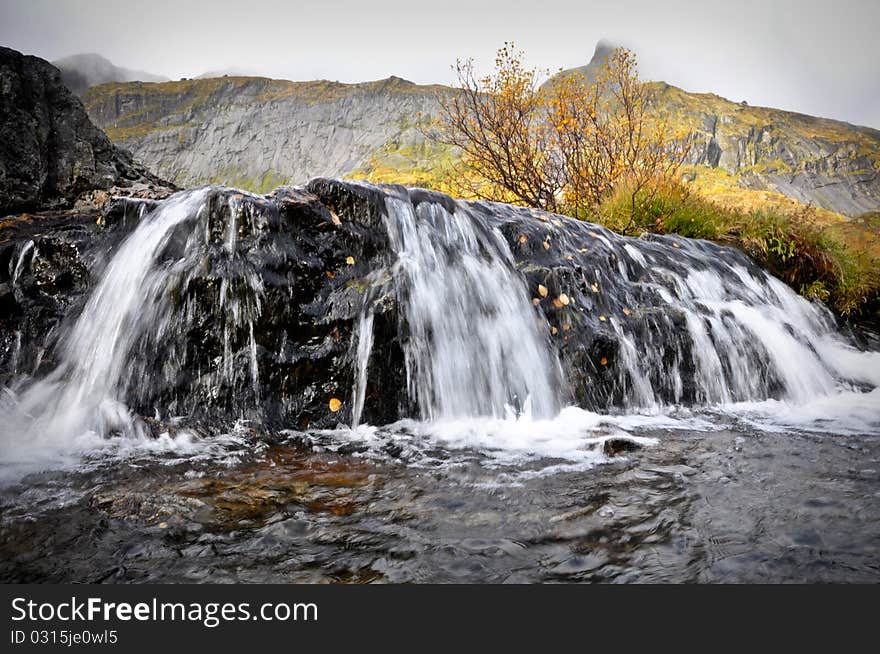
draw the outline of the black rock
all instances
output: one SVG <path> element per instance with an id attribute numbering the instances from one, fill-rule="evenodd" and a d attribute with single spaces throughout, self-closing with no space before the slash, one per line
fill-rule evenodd
<path id="1" fill-rule="evenodd" d="M 0 216 L 22 211 L 68 207 L 83 193 L 90 190 L 141 185 L 169 186 L 133 162 L 130 155 L 114 146 L 102 131 L 92 124 L 81 102 L 65 87 L 58 69 L 38 57 L 24 55 L 12 49 L 0 47 Z"/>

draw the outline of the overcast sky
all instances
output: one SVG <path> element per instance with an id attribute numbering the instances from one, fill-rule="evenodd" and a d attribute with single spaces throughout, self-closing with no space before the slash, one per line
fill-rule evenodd
<path id="1" fill-rule="evenodd" d="M 636 50 L 643 78 L 662 79 L 691 91 L 711 91 L 735 101 L 794 110 L 880 128 L 880 56 L 877 44 L 880 25 L 880 0 L 705 0 L 699 1 L 603 0 L 487 0 L 353 0 L 308 2 L 293 0 L 0 0 L 0 44 L 51 60 L 80 52 L 98 52 L 118 65 L 176 78 L 225 69 L 297 80 L 321 78 L 351 82 L 397 75 L 420 83 L 451 82 L 450 64 L 458 57 L 473 56 L 479 63 L 491 64 L 496 47 L 511 39 L 526 52 L 528 63 L 542 69 L 569 68 L 587 63 L 600 37 Z"/>

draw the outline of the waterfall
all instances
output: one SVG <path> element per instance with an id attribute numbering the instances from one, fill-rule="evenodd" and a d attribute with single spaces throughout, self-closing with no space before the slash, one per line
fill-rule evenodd
<path id="1" fill-rule="evenodd" d="M 570 398 L 584 408 L 614 413 L 656 411 L 675 406 L 718 407 L 776 399 L 799 405 L 845 391 L 860 394 L 862 400 L 873 401 L 865 392 L 880 386 L 880 353 L 859 351 L 838 331 L 832 314 L 821 304 L 808 301 L 734 249 L 708 242 L 674 237 L 624 237 L 594 224 L 500 204 L 460 202 L 439 194 L 350 183 L 345 187 L 354 194 L 379 192 L 393 261 L 392 273 L 403 337 L 407 393 L 425 420 L 508 415 L 511 405 L 522 410 L 528 398 L 536 417 L 553 417 Z M 372 313 L 364 310 L 359 323 L 355 369 L 353 424 L 358 424 L 363 408 L 372 336 Z M 591 370 L 584 358 L 600 342 L 609 354 L 595 356 Z M 574 377 L 587 377 L 586 385 L 569 392 Z M 519 247 L 532 241 L 540 245 L 530 250 Z"/>
<path id="2" fill-rule="evenodd" d="M 357 427 L 360 423 L 365 401 L 368 365 L 373 343 L 373 330 L 374 314 L 369 308 L 365 307 L 360 316 L 357 334 L 358 339 L 355 375 L 355 384 L 353 392 L 352 428 Z"/>
<path id="3" fill-rule="evenodd" d="M 92 289 L 51 335 L 60 339 L 48 353 L 56 368 L 39 381 L 21 375 L 19 368 L 33 369 L 48 342 L 36 341 L 27 322 L 11 323 L 5 363 L 15 382 L 1 394 L 0 450 L 17 454 L 26 443 L 48 449 L 72 444 L 79 437 L 145 436 L 152 429 L 141 416 L 244 419 L 319 429 L 337 419 L 344 404 L 354 427 L 372 413 L 371 399 L 382 396 L 376 412 L 392 421 L 420 417 L 426 430 L 455 424 L 456 443 L 470 443 L 477 423 L 511 436 L 508 446 L 530 451 L 540 446 L 530 432 L 550 443 L 563 423 L 567 453 L 579 450 L 583 433 L 620 414 L 667 415 L 681 407 L 760 416 L 764 424 L 784 415 L 787 426 L 808 415 L 812 429 L 826 421 L 855 433 L 880 432 L 880 353 L 860 351 L 838 331 L 833 315 L 820 304 L 806 300 L 737 251 L 708 242 L 672 237 L 624 238 L 597 225 L 507 205 L 456 201 L 438 193 L 333 181 L 315 191 L 288 189 L 266 198 L 228 189 L 206 188 L 178 193 L 141 215 L 121 243 L 113 233 L 96 238 L 96 248 L 112 245 Z M 52 245 L 23 238 L 3 261 L 14 293 L 39 309 L 43 291 L 38 274 Z"/>
<path id="4" fill-rule="evenodd" d="M 644 313 L 636 321 L 620 315 L 610 323 L 626 355 L 621 357 L 619 372 L 623 384 L 628 388 L 623 405 L 628 408 L 642 408 L 684 401 L 683 389 L 689 383 L 694 387 L 689 404 L 718 405 L 775 398 L 801 403 L 838 391 L 880 386 L 880 353 L 858 351 L 837 332 L 833 317 L 824 306 L 806 300 L 780 281 L 749 263 L 743 254 L 704 242 L 674 239 L 676 255 L 672 257 L 666 244 L 659 240 L 627 239 L 623 247 L 611 245 L 620 261 L 616 271 L 647 296 L 656 295 L 656 304 L 665 308 L 661 316 Z M 657 345 L 644 335 L 647 321 L 651 322 L 651 331 L 664 333 Z M 692 370 L 689 379 L 682 370 Z M 673 318 L 683 316 L 683 324 Z"/>
<path id="5" fill-rule="evenodd" d="M 210 187 L 178 193 L 160 204 L 155 210 L 142 216 L 137 226 L 113 254 L 81 312 L 58 346 L 59 365 L 44 379 L 34 382 L 18 395 L 9 410 L 11 420 L 0 431 L 4 448 L 23 437 L 32 444 L 61 444 L 86 434 L 137 437 L 144 435 L 144 426 L 127 405 L 166 391 L 186 365 L 189 329 L 206 310 L 204 298 L 197 302 L 197 282 L 211 266 L 211 249 L 223 251 L 216 296 L 209 296 L 222 329 L 223 353 L 217 367 L 200 382 L 211 392 L 223 382 L 235 383 L 243 368 L 255 393 L 260 392 L 253 323 L 260 313 L 261 279 L 245 267 L 235 268 L 237 223 L 244 212 L 235 195 L 228 202 L 227 232 L 215 239 L 209 220 Z M 235 362 L 239 351 L 247 352 L 248 363 L 242 367 Z"/>
<path id="6" fill-rule="evenodd" d="M 415 204 L 406 194 L 386 197 L 386 226 L 395 260 L 393 277 L 408 335 L 404 346 L 410 397 L 416 400 L 423 419 L 505 415 L 511 405 L 521 410 L 528 401 L 535 416 L 552 416 L 558 409 L 559 365 L 542 335 L 542 324 L 530 300 L 507 243 L 499 233 L 461 203 L 454 203 L 451 208 L 441 203 L 424 200 Z"/>

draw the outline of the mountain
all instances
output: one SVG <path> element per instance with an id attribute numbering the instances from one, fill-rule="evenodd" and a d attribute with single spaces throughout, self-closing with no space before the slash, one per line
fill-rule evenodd
<path id="1" fill-rule="evenodd" d="M 541 86 L 545 87 L 555 80 L 575 75 L 581 75 L 584 80 L 590 83 L 594 82 L 602 66 L 605 62 L 613 53 L 617 46 L 609 41 L 603 39 L 598 42 L 595 48 L 594 53 L 589 63 L 586 65 L 574 68 L 562 70 Z"/>
<path id="2" fill-rule="evenodd" d="M 417 126 L 437 116 L 436 94 L 454 92 L 449 87 L 417 85 L 395 77 L 357 85 L 324 81 L 294 82 L 254 77 L 225 77 L 153 84 L 140 82 L 107 84 L 91 88 L 83 96 L 89 115 L 109 136 L 158 173 L 182 186 L 215 181 L 264 192 L 281 183 L 301 183 L 314 176 L 344 176 L 443 188 L 443 177 L 454 173 L 457 151 L 426 141 Z M 712 94 L 691 93 L 659 81 L 651 84 L 652 103 L 687 132 L 693 144 L 686 176 L 701 190 L 733 202 L 784 201 L 788 198 L 849 216 L 880 208 L 880 131 L 836 121 L 733 102 Z M 601 41 L 589 65 L 560 73 L 593 75 L 613 46 Z"/>
<path id="3" fill-rule="evenodd" d="M 224 77 L 153 84 L 140 82 L 108 84 L 89 89 L 83 98 L 91 117 L 115 142 L 137 153 L 137 157 L 157 173 L 182 185 L 217 182 L 266 192 L 281 183 L 304 182 L 314 176 L 338 176 L 369 166 L 371 157 L 393 145 L 397 150 L 420 147 L 425 142 L 416 125 L 419 113 L 432 114 L 436 111 L 435 92 L 445 92 L 444 87 L 420 86 L 397 77 L 360 84 L 344 84 L 330 81 L 294 82 L 255 77 Z M 416 158 L 404 157 L 394 163 L 395 169 L 410 170 L 419 164 Z"/>
<path id="4" fill-rule="evenodd" d="M 59 70 L 44 60 L 0 46 L 0 217 L 16 211 L 57 208 L 71 205 L 83 192 L 114 187 L 146 186 L 161 183 L 148 172 L 132 162 L 130 154 L 119 149 L 90 121 L 79 99 L 74 96 L 63 83 Z"/>
<path id="5" fill-rule="evenodd" d="M 69 56 L 52 62 L 61 72 L 62 78 L 67 87 L 77 95 L 81 97 L 88 87 L 109 82 L 123 82 L 134 81 L 157 82 L 167 81 L 167 78 L 140 71 L 119 67 L 100 55 L 93 53 L 86 53 Z"/>

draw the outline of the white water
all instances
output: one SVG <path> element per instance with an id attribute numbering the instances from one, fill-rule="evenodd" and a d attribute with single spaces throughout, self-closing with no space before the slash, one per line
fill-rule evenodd
<path id="1" fill-rule="evenodd" d="M 582 469 L 607 460 L 600 446 L 610 437 L 624 437 L 654 444 L 651 434 L 663 429 L 696 430 L 739 428 L 843 434 L 880 434 L 880 353 L 858 351 L 837 332 L 828 311 L 803 299 L 777 279 L 733 261 L 714 260 L 696 244 L 684 242 L 674 256 L 667 245 L 602 237 L 601 242 L 618 256 L 617 269 L 595 270 L 595 283 L 618 274 L 662 297 L 662 316 L 681 314 L 684 327 L 656 324 L 662 343 L 679 345 L 679 357 L 669 366 L 661 350 L 641 338 L 624 315 L 609 316 L 608 324 L 619 341 L 618 369 L 626 396 L 617 416 L 560 406 L 564 380 L 555 354 L 546 341 L 547 325 L 535 310 L 503 236 L 460 202 L 452 212 L 435 202 L 413 203 L 397 194 L 386 198 L 386 225 L 394 254 L 393 277 L 407 337 L 404 345 L 409 395 L 419 405 L 422 421 L 406 420 L 381 428 L 359 425 L 367 400 L 368 371 L 374 342 L 372 308 L 365 306 L 358 323 L 351 430 L 333 431 L 335 438 L 384 445 L 389 438 L 430 458 L 432 449 L 482 456 L 488 465 L 521 465 L 550 460 L 541 470 Z M 124 401 L 140 382 L 162 382 L 139 377 L 137 350 L 143 338 L 167 347 L 169 369 L 176 365 L 174 344 L 183 337 L 197 305 L 174 310 L 168 302 L 169 288 L 184 288 L 202 245 L 211 239 L 208 220 L 200 230 L 208 189 L 179 193 L 145 216 L 113 256 L 60 349 L 58 369 L 17 395 L 6 390 L 0 402 L 5 418 L 0 430 L 0 461 L 36 468 L 86 454 L 136 448 L 195 456 L 198 438 L 184 433 L 152 441 Z M 261 314 L 262 281 L 257 274 L 225 273 L 217 297 L 224 350 L 214 381 L 229 381 L 241 368 L 232 364 L 245 329 L 251 388 L 258 395 L 261 387 L 252 322 Z M 231 260 L 236 256 L 242 208 L 233 197 L 222 244 Z M 687 365 L 696 371 L 696 408 L 681 409 Z M 17 280 L 35 246 L 29 241 L 15 258 L 13 279 Z M 161 260 L 163 251 L 174 239 L 183 240 L 181 260 Z"/>
<path id="2" fill-rule="evenodd" d="M 352 414 L 352 427 L 356 428 L 360 423 L 365 401 L 368 367 L 373 341 L 373 329 L 374 315 L 371 309 L 366 308 L 362 311 L 359 321 L 357 333 L 358 343 L 356 357 L 355 383 L 353 391 L 354 403 Z"/>
<path id="3" fill-rule="evenodd" d="M 536 416 L 549 417 L 558 412 L 558 363 L 543 338 L 540 324 L 505 240 L 498 232 L 482 224 L 460 203 L 452 214 L 439 203 L 423 202 L 415 206 L 406 198 L 388 197 L 386 223 L 392 248 L 397 257 L 393 275 L 408 334 L 405 349 L 409 395 L 417 401 L 423 419 L 432 420 L 479 416 L 504 417 L 507 405 L 521 406 L 528 398 Z"/>
<path id="4" fill-rule="evenodd" d="M 18 255 L 14 260 L 14 264 L 11 262 L 12 269 L 11 274 L 11 281 L 14 287 L 16 285 L 26 264 L 27 256 L 35 254 L 34 244 L 33 240 L 28 240 L 19 248 Z"/>
<path id="5" fill-rule="evenodd" d="M 7 398 L 8 419 L 0 429 L 0 444 L 7 462 L 13 452 L 15 457 L 54 457 L 59 450 L 76 450 L 111 432 L 120 432 L 127 437 L 143 437 L 142 424 L 132 415 L 122 401 L 126 385 L 124 375 L 130 352 L 142 330 L 154 324 L 157 308 L 154 301 L 163 295 L 167 280 L 163 271 L 156 268 L 157 258 L 176 225 L 194 216 L 204 203 L 206 191 L 177 195 L 163 203 L 161 207 L 141 223 L 135 232 L 124 242 L 111 260 L 78 319 L 60 346 L 60 365 L 45 379 L 34 383 L 16 398 Z"/>
<path id="6" fill-rule="evenodd" d="M 621 257 L 633 267 L 619 265 L 620 274 L 639 277 L 636 283 L 654 289 L 669 308 L 666 313 L 677 312 L 684 316 L 686 330 L 671 328 L 668 342 L 680 341 L 680 352 L 675 366 L 664 366 L 663 351 L 639 341 L 626 320 L 611 319 L 623 352 L 621 373 L 628 388 L 626 404 L 631 409 L 654 409 L 664 405 L 661 396 L 673 395 L 675 405 L 680 400 L 685 383 L 682 368 L 692 364 L 696 377 L 696 404 L 713 406 L 777 399 L 799 406 L 830 395 L 871 390 L 880 384 L 880 353 L 858 351 L 838 333 L 829 310 L 806 300 L 777 279 L 761 271 L 749 270 L 737 260 L 709 259 L 706 252 L 689 242 L 681 244 L 681 260 L 675 260 L 650 242 L 638 249 L 632 243 L 619 250 Z M 684 264 L 684 271 L 669 264 Z"/>

